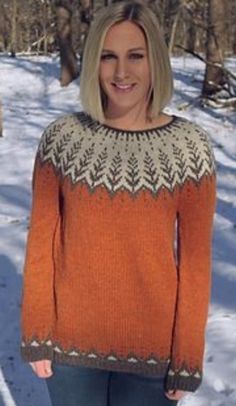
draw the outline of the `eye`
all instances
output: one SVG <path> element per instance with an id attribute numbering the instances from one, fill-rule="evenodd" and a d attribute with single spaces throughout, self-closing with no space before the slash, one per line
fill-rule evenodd
<path id="1" fill-rule="evenodd" d="M 112 54 L 104 54 L 102 55 L 101 56 L 101 60 L 108 60 L 116 57 Z"/>
<path id="2" fill-rule="evenodd" d="M 144 54 L 138 53 L 132 53 L 129 55 L 129 59 L 133 59 L 136 60 L 144 58 Z M 117 57 L 114 54 L 108 53 L 106 54 L 101 55 L 101 60 L 109 60 L 114 59 Z"/>
<path id="3" fill-rule="evenodd" d="M 130 53 L 130 58 L 133 59 L 141 59 L 145 56 L 143 54 L 139 53 L 132 53 L 131 55 Z"/>

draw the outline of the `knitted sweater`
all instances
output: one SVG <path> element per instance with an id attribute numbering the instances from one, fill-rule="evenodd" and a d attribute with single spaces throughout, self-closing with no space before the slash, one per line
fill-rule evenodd
<path id="1" fill-rule="evenodd" d="M 216 165 L 208 134 L 198 125 L 175 115 L 170 123 L 154 129 L 137 131 L 115 129 L 92 119 L 87 113 L 81 112 L 61 117 L 47 127 L 41 138 L 36 156 L 33 177 L 33 199 L 24 270 L 24 282 L 22 296 L 22 334 L 21 353 L 24 360 L 28 362 L 44 359 L 75 365 L 154 376 L 165 376 L 166 389 L 178 389 L 195 391 L 201 383 L 205 334 L 211 283 L 211 251 L 213 222 L 216 200 Z"/>

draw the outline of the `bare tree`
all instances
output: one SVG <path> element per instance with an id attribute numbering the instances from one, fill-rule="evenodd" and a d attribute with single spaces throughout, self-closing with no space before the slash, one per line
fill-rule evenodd
<path id="1" fill-rule="evenodd" d="M 75 52 L 81 54 L 90 23 L 98 10 L 112 3 L 117 2 L 117 0 L 0 0 L 0 51 L 6 51 L 14 53 L 27 51 L 40 53 L 53 52 L 58 50 L 59 41 L 55 41 L 57 36 L 56 23 L 56 14 L 57 6 L 61 6 L 65 8 L 69 14 L 66 19 L 69 21 L 72 45 Z M 201 52 L 205 52 L 206 37 L 207 37 L 208 14 L 205 10 L 209 0 L 143 0 L 144 5 L 146 3 L 152 6 L 157 12 L 158 17 L 163 29 L 168 47 L 169 45 L 170 54 L 181 51 L 175 48 L 175 42 L 193 51 Z M 221 36 L 221 46 L 229 56 L 236 52 L 236 24 L 234 23 L 236 16 L 236 0 L 229 0 L 225 2 L 222 0 L 215 0 L 213 8 L 218 7 L 218 3 L 224 3 L 224 14 L 221 21 L 224 22 L 224 29 Z"/>
<path id="2" fill-rule="evenodd" d="M 85 42 L 89 29 L 91 23 L 93 18 L 94 8 L 94 1 L 92 0 L 81 0 L 80 3 L 80 52 L 81 61 L 82 63 L 82 58 L 83 50 Z"/>
<path id="3" fill-rule="evenodd" d="M 224 63 L 224 53 L 222 41 L 224 37 L 224 18 L 225 6 L 223 0 L 207 0 L 207 14 L 208 28 L 207 32 L 206 55 L 206 60 L 212 64 L 206 64 L 205 75 L 202 90 L 202 96 L 208 98 L 218 94 L 227 83 L 224 71 L 221 67 L 223 67 Z"/>
<path id="4" fill-rule="evenodd" d="M 230 33 L 233 39 L 232 42 L 232 49 L 234 54 L 236 54 L 236 26 L 235 22 L 236 18 L 236 3 L 234 0 L 232 3 L 232 7 L 230 11 L 231 13 L 232 20 L 231 21 L 231 25 L 230 23 L 229 28 L 231 28 L 231 32 Z"/>
<path id="5" fill-rule="evenodd" d="M 14 57 L 15 57 L 16 51 L 16 42 L 17 32 L 16 34 L 17 28 L 17 0 L 12 0 L 12 11 L 11 28 L 11 56 Z"/>
<path id="6" fill-rule="evenodd" d="M 46 0 L 42 0 L 42 17 L 43 41 L 43 46 L 44 54 L 47 55 L 48 51 L 48 37 L 47 33 L 48 15 L 48 4 Z"/>
<path id="7" fill-rule="evenodd" d="M 11 40 L 11 28 L 10 30 L 11 24 L 11 18 L 10 5 L 3 2 L 1 3 L 0 1 L 0 50 L 5 52 L 8 48 Z"/>
<path id="8" fill-rule="evenodd" d="M 173 22 L 171 29 L 170 37 L 169 42 L 169 54 L 171 55 L 173 51 L 175 40 L 177 30 L 178 22 L 179 22 L 182 10 L 182 4 L 179 4 L 177 8 L 176 14 L 175 14 Z"/>
<path id="9" fill-rule="evenodd" d="M 60 80 L 61 86 L 66 86 L 72 81 L 79 75 L 79 68 L 77 62 L 77 58 L 72 45 L 72 32 L 71 28 L 72 10 L 72 1 L 67 1 L 57 1 L 56 5 L 57 25 L 57 29 L 58 39 L 60 51 L 61 71 Z"/>

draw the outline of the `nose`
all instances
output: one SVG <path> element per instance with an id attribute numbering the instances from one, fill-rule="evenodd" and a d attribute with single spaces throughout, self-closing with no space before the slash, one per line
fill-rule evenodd
<path id="1" fill-rule="evenodd" d="M 117 58 L 115 69 L 114 76 L 115 76 L 115 80 L 121 81 L 122 80 L 128 76 L 127 65 L 125 60 Z"/>

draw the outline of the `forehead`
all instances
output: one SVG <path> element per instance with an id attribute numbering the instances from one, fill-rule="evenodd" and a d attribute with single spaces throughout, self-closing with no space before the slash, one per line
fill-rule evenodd
<path id="1" fill-rule="evenodd" d="M 103 47 L 111 49 L 111 47 L 118 47 L 120 46 L 124 48 L 125 46 L 130 47 L 130 46 L 135 47 L 141 47 L 146 48 L 146 41 L 145 36 L 141 28 L 136 24 L 132 22 L 128 21 L 123 21 L 125 22 L 116 23 L 108 29 L 104 41 Z"/>

